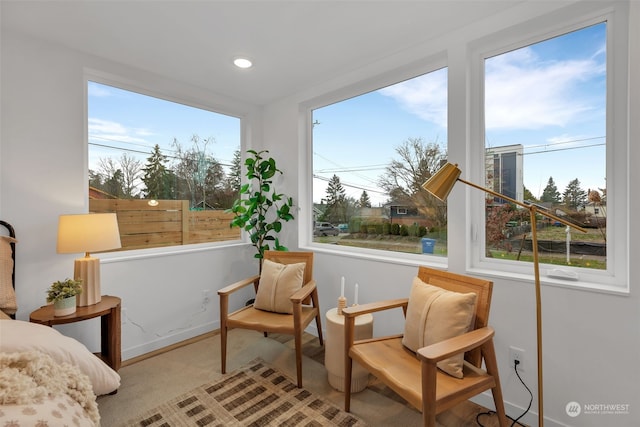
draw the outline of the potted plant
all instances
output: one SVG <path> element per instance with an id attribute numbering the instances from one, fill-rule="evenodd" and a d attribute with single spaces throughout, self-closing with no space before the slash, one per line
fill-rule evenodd
<path id="1" fill-rule="evenodd" d="M 54 304 L 54 316 L 65 316 L 74 313 L 76 310 L 76 296 L 82 292 L 81 280 L 65 279 L 67 280 L 53 282 L 47 291 L 47 302 Z"/>
<path id="2" fill-rule="evenodd" d="M 235 214 L 229 227 L 239 227 L 248 232 L 252 243 L 258 252 L 253 257 L 262 260 L 264 251 L 271 249 L 269 242 L 273 242 L 273 250 L 288 251 L 285 246 L 281 245 L 277 235 L 282 230 L 282 223 L 294 219 L 290 211 L 293 204 L 293 199 L 277 192 L 273 186 L 272 178 L 278 173 L 282 175 L 282 171 L 277 168 L 275 160 L 270 157 L 266 158 L 262 155 L 269 154 L 267 150 L 260 151 L 248 150 L 252 157 L 248 157 L 244 162 L 247 169 L 246 175 L 250 182 L 241 186 L 240 197 L 227 212 Z M 246 194 L 246 198 L 241 197 Z"/>

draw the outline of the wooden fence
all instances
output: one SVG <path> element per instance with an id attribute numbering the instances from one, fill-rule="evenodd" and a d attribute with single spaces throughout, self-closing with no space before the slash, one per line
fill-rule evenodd
<path id="1" fill-rule="evenodd" d="M 189 209 L 189 202 L 185 200 L 159 200 L 157 206 L 150 206 L 147 199 L 89 199 L 89 211 L 97 213 L 112 212 L 117 213 L 119 229 L 121 238 L 122 250 L 126 250 L 191 244 L 240 239 L 240 228 L 229 228 L 233 215 L 220 210 L 210 210 L 198 211 Z"/>

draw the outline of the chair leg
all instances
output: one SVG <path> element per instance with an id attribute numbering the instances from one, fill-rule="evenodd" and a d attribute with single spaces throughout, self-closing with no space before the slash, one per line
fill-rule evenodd
<path id="1" fill-rule="evenodd" d="M 296 331 L 295 336 L 295 348 L 297 379 L 297 384 L 298 388 L 302 388 L 302 331 Z"/>
<path id="2" fill-rule="evenodd" d="M 344 404 L 345 412 L 350 412 L 351 389 L 352 373 L 352 359 L 347 354 L 345 358 L 344 383 L 344 387 L 345 399 Z"/>
<path id="3" fill-rule="evenodd" d="M 222 326 L 220 335 L 221 343 L 221 373 L 224 374 L 226 373 L 226 363 L 227 341 L 227 328 Z"/>
<path id="4" fill-rule="evenodd" d="M 318 313 L 316 316 L 316 322 L 318 334 L 319 343 L 322 347 L 324 345 L 323 342 L 323 336 L 321 322 L 321 316 L 319 310 Z"/>
<path id="5" fill-rule="evenodd" d="M 499 425 L 502 427 L 508 426 L 501 387 L 494 347 L 492 338 L 483 345 L 482 350 L 487 373 L 493 377 L 496 385 L 491 389 L 498 417 Z"/>
<path id="6" fill-rule="evenodd" d="M 435 404 L 436 400 L 436 389 L 437 367 L 435 362 L 431 363 L 423 359 L 421 363 L 422 403 L 423 425 L 425 427 L 436 427 L 436 408 Z"/>

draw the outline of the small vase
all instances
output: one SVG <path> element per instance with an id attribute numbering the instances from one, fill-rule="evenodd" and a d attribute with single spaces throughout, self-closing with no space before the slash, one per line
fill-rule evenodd
<path id="1" fill-rule="evenodd" d="M 66 316 L 72 314 L 76 311 L 76 295 L 58 301 L 54 301 L 54 316 L 57 317 Z"/>

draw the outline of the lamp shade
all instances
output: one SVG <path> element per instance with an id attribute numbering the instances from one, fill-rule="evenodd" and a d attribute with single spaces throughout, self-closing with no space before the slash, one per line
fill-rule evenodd
<path id="1" fill-rule="evenodd" d="M 456 164 L 447 163 L 421 186 L 427 191 L 440 200 L 445 201 L 456 182 L 461 174 L 461 171 Z"/>
<path id="2" fill-rule="evenodd" d="M 86 253 L 116 249 L 121 247 L 120 235 L 117 220 L 117 215 L 114 213 L 91 213 L 87 214 L 63 215 L 59 217 L 57 248 L 57 253 Z"/>

